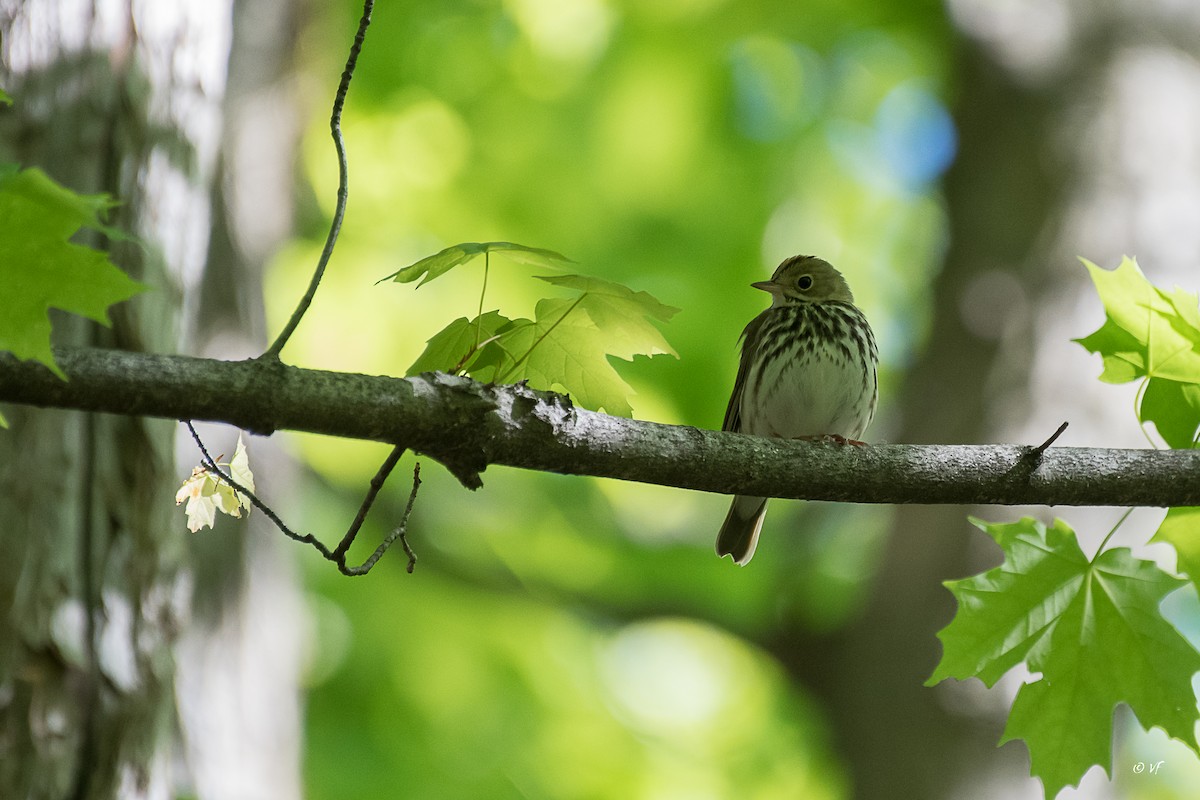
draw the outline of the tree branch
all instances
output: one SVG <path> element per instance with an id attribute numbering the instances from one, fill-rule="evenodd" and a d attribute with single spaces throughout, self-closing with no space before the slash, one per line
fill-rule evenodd
<path id="1" fill-rule="evenodd" d="M 54 355 L 71 380 L 62 383 L 44 367 L 0 352 L 0 401 L 119 414 L 219 421 L 262 435 L 285 429 L 399 444 L 441 462 L 470 489 L 482 485 L 479 475 L 491 463 L 557 473 L 591 475 L 713 492 L 864 503 L 1013 504 L 1125 506 L 1200 506 L 1200 452 L 986 445 L 878 445 L 862 447 L 770 439 L 620 418 L 573 407 L 568 397 L 521 386 L 493 386 L 458 377 L 432 373 L 405 379 L 300 369 L 269 359 L 235 362 L 90 349 L 60 349 Z"/>

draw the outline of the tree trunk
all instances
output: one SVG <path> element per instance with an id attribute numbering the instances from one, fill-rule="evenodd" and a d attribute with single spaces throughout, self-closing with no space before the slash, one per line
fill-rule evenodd
<path id="1" fill-rule="evenodd" d="M 826 703 L 836 739 L 846 756 L 856 799 L 982 796 L 981 788 L 1000 774 L 1005 781 L 1022 780 L 1028 763 L 1018 744 L 995 750 L 1000 732 L 997 718 L 975 719 L 958 711 L 941 695 L 947 689 L 924 687 L 941 654 L 936 632 L 951 620 L 955 604 L 941 582 L 979 570 L 971 540 L 968 507 L 907 505 L 897 507 L 888 541 L 864 611 L 854 623 L 828 637 L 790 631 L 779 635 L 774 648 L 804 684 L 814 687 Z M 904 421 L 896 441 L 907 443 L 975 443 L 992 441 L 986 386 L 997 357 L 996 339 L 982 334 L 974 315 L 1005 299 L 994 296 L 964 309 L 963 303 L 998 264 L 1021 263 L 1058 198 L 1062 178 L 1031 157 L 1047 134 L 1047 102 L 1028 87 L 1017 84 L 977 48 L 965 41 L 960 48 L 961 101 L 955 111 L 961 154 L 944 181 L 952 242 L 934 289 L 934 315 L 929 342 L 908 376 L 900 399 Z M 1050 426 L 1039 440 L 1024 443 L 1036 445 L 1054 432 Z"/>
<path id="2" fill-rule="evenodd" d="M 195 574 L 191 622 L 179 640 L 176 690 L 182 745 L 194 794 L 205 800 L 237 800 L 250 797 L 290 800 L 302 797 L 300 760 L 303 729 L 300 687 L 309 627 L 295 563 L 297 549 L 260 513 L 243 520 L 225 520 L 219 529 L 188 537 L 189 562 Z M 300 120 L 296 106 L 292 54 L 298 35 L 298 19 L 307 3 L 290 0 L 236 0 L 225 112 L 209 257 L 195 312 L 186 322 L 183 352 L 222 359 L 243 359 L 259 354 L 266 347 L 262 281 L 264 264 L 291 230 L 294 175 Z M 272 501 L 288 508 L 287 488 L 303 483 L 296 467 L 278 448 L 279 437 L 246 442 L 259 484 Z M 237 431 L 230 426 L 197 425 L 212 453 L 234 453 Z M 199 452 L 185 429 L 179 428 L 179 474 L 186 475 L 199 461 Z M 176 519 L 175 530 L 182 532 L 183 519 Z"/>
<path id="3" fill-rule="evenodd" d="M 7 410 L 12 429 L 0 434 L 0 612 L 0 793 L 14 797 L 47 798 L 167 797 L 173 793 L 170 771 L 173 716 L 174 642 L 185 620 L 188 598 L 183 541 L 171 501 L 176 482 L 171 422 L 23 408 Z M 180 310 L 202 273 L 209 232 L 210 199 L 230 38 L 231 0 L 170 4 L 106 0 L 87 2 L 0 0 L 0 83 L 17 102 L 0 116 L 0 156 L 42 169 L 76 192 L 107 192 L 122 201 L 110 221 L 140 239 L 140 244 L 109 244 L 114 262 L 154 290 L 114 309 L 112 330 L 56 314 L 55 339 L 58 344 L 94 344 L 132 350 L 175 351 Z"/>
<path id="4" fill-rule="evenodd" d="M 1198 20 L 1168 7 L 1061 3 L 999 9 L 987 0 L 954 0 L 950 9 L 968 36 L 959 42 L 957 121 L 961 154 L 945 183 L 952 244 L 935 291 L 935 316 L 929 345 L 905 382 L 903 442 L 1042 442 L 1064 420 L 1071 426 L 1055 445 L 1146 446 L 1131 415 L 1133 388 L 1099 385 L 1100 361 L 1069 340 L 1091 333 L 1104 319 L 1100 303 L 1075 255 L 1082 255 L 1112 269 L 1122 254 L 1139 255 L 1150 279 L 1166 289 L 1177 283 L 1195 292 L 1200 235 L 1193 213 L 1200 205 L 1200 146 L 1194 123 L 1200 116 L 1200 72 L 1193 58 L 1200 35 Z M 849 762 L 858 798 L 984 796 L 1002 785 L 1011 796 L 1041 797 L 1023 745 L 1014 742 L 996 750 L 1011 697 L 1002 687 L 985 694 L 975 682 L 922 687 L 941 654 L 935 634 L 954 614 L 954 602 L 940 582 L 984 570 L 999 561 L 998 551 L 969 546 L 965 507 L 899 506 L 871 600 L 858 623 L 830 638 L 780 636 L 777 648 L 803 681 L 817 687 L 828 704 L 835 731 Z M 1029 510 L 1044 519 L 1063 515 L 1080 533 L 1085 549 L 1096 546 L 1121 512 L 1111 509 L 1038 509 Z M 1121 543 L 1144 544 L 1162 512 L 1147 510 L 1148 526 L 1126 525 Z M 1089 796 L 1112 796 L 1108 777 L 1094 770 L 1080 789 Z M 988 518 L 1009 519 L 1021 510 L 986 509 Z"/>

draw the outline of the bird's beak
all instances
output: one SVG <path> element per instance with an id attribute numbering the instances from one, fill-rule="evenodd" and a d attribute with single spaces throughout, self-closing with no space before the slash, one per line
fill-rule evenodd
<path id="1" fill-rule="evenodd" d="M 775 295 L 782 291 L 782 287 L 778 284 L 771 280 L 755 282 L 749 284 L 754 288 L 762 290 Z"/>

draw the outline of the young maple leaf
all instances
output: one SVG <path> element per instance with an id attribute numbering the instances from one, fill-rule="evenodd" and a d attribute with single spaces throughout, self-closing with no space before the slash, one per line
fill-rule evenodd
<path id="1" fill-rule="evenodd" d="M 490 311 L 471 320 L 460 316 L 428 340 L 425 350 L 409 368 L 406 374 L 411 376 L 430 371 L 439 371 L 456 374 L 469 370 L 482 348 L 492 341 L 500 328 L 513 322 L 496 311 Z"/>
<path id="2" fill-rule="evenodd" d="M 186 500 L 185 514 L 188 518 L 188 527 L 191 532 L 197 532 L 205 527 L 214 527 L 217 511 L 240 519 L 243 508 L 248 515 L 252 507 L 248 497 L 235 489 L 204 466 L 196 466 L 189 478 L 184 481 L 176 495 L 177 506 Z M 224 467 L 233 480 L 249 491 L 254 492 L 254 478 L 248 463 L 248 459 L 242 438 L 240 434 L 233 459 L 227 464 L 218 463 L 218 466 Z"/>
<path id="3" fill-rule="evenodd" d="M 481 254 L 487 256 L 494 252 L 503 253 L 512 260 L 530 265 L 555 268 L 562 268 L 573 262 L 565 256 L 552 250 L 527 246 L 510 242 L 494 241 L 485 243 L 470 242 L 453 245 L 408 266 L 381 279 L 377 283 L 390 280 L 400 283 L 407 283 L 420 279 L 419 286 L 437 278 L 455 268 L 469 262 Z"/>
<path id="4" fill-rule="evenodd" d="M 35 168 L 20 171 L 13 165 L 0 166 L 0 222 L 5 232 L 0 238 L 0 285 L 4 290 L 4 313 L 0 315 L 0 350 L 10 351 L 20 359 L 37 359 L 65 380 L 54 360 L 50 344 L 51 323 L 47 311 L 52 307 L 81 315 L 108 325 L 107 307 L 143 291 L 145 287 L 129 278 L 108 260 L 106 253 L 68 242 L 80 228 L 101 231 L 111 238 L 126 238 L 119 232 L 100 223 L 100 215 L 113 204 L 103 195 L 84 196 L 69 191 Z"/>
<path id="5" fill-rule="evenodd" d="M 533 320 L 516 319 L 499 328 L 470 371 L 475 379 L 505 383 L 526 380 L 538 388 L 564 390 L 584 407 L 623 416 L 633 414 L 627 398 L 634 392 L 608 361 L 609 355 L 630 360 L 636 355 L 676 354 L 651 320 L 666 322 L 679 310 L 661 303 L 647 292 L 636 292 L 618 283 L 582 275 L 565 275 L 539 278 L 576 294 L 570 299 L 546 298 L 537 303 Z"/>
<path id="6" fill-rule="evenodd" d="M 547 298 L 537 302 L 534 320 L 520 318 L 512 321 L 498 332 L 496 339 L 485 348 L 469 374 L 481 381 L 507 383 L 525 380 L 537 388 L 564 391 L 583 407 L 625 416 L 633 414 L 627 398 L 634 392 L 606 359 L 606 337 L 588 314 L 564 299 Z"/>
<path id="7" fill-rule="evenodd" d="M 943 657 L 927 685 L 949 678 L 979 677 L 989 686 L 1022 660 L 1036 677 L 1018 691 L 1001 743 L 1023 738 L 1031 755 L 1031 773 L 1041 779 L 1049 798 L 1068 785 L 1076 785 L 1091 765 L 1100 765 L 1111 775 L 1112 723 L 1115 704 L 1127 703 L 1145 728 L 1158 726 L 1196 751 L 1193 727 L 1200 715 L 1190 679 L 1200 668 L 1200 654 L 1157 610 L 1164 596 L 1184 583 L 1147 561 L 1135 559 L 1128 548 L 1106 549 L 1090 560 L 1085 557 L 1072 530 L 1061 520 L 1049 528 L 1029 517 L 1007 525 L 971 520 L 999 543 L 1006 557 L 1001 566 L 967 579 L 945 582 L 960 604 L 954 620 L 938 634 L 944 645 Z"/>
<path id="8" fill-rule="evenodd" d="M 1177 555 L 1177 563 L 1176 572 L 1186 573 L 1200 592 L 1200 507 L 1176 507 L 1170 509 L 1150 542 L 1164 542 L 1173 546 Z"/>
<path id="9" fill-rule="evenodd" d="M 574 293 L 573 299 L 544 298 L 535 305 L 534 319 L 510 319 L 493 310 L 484 314 L 482 293 L 476 318 L 458 318 L 428 340 L 426 349 L 408 370 L 409 376 L 427 371 L 464 372 L 483 382 L 508 383 L 527 381 L 536 388 L 564 391 L 583 407 L 629 417 L 633 412 L 627 398 L 634 392 L 608 361 L 610 355 L 631 361 L 635 355 L 676 354 L 654 323 L 668 321 L 678 311 L 644 292 L 636 292 L 620 284 L 578 274 L 538 276 L 540 280 Z M 504 253 L 510 260 L 559 270 L 572 262 L 557 252 L 508 242 L 458 243 L 381 279 L 405 283 L 420 280 L 418 287 L 483 254 L 486 274 L 490 253 Z"/>
<path id="10" fill-rule="evenodd" d="M 1147 380 L 1137 412 L 1141 423 L 1152 422 L 1166 443 L 1173 448 L 1193 447 L 1200 424 L 1200 311 L 1196 295 L 1178 288 L 1168 293 L 1156 287 L 1144 276 L 1135 259 L 1125 258 L 1115 270 L 1105 270 L 1083 259 L 1107 312 L 1105 324 L 1088 336 L 1075 340 L 1089 351 L 1102 356 L 1104 367 L 1101 380 L 1112 383 L 1122 383 L 1140 379 Z"/>

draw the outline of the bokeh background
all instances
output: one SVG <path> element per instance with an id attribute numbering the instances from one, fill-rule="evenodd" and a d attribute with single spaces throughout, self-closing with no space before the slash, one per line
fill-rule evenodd
<path id="1" fill-rule="evenodd" d="M 563 251 L 587 273 L 626 283 L 682 310 L 663 331 L 680 355 L 620 363 L 639 419 L 718 428 L 736 368 L 736 336 L 766 299 L 747 285 L 796 252 L 819 254 L 843 270 L 877 332 L 882 356 L 880 412 L 867 438 L 898 442 L 1039 442 L 1069 419 L 1062 444 L 1147 446 L 1132 414 L 1132 388 L 1100 385 L 1098 362 L 1069 340 L 1097 328 L 1103 316 L 1076 254 L 1112 268 L 1122 254 L 1138 255 L 1152 281 L 1196 288 L 1200 250 L 1200 5 L 1166 0 L 805 0 L 381 0 L 343 117 L 352 177 L 348 216 L 325 283 L 285 357 L 300 366 L 402 375 L 437 329 L 476 310 L 482 262 L 418 289 L 375 281 L 454 242 L 504 240 Z M 990 693 L 975 683 L 924 688 L 954 603 L 941 584 L 999 561 L 967 514 L 1003 520 L 1048 509 L 898 508 L 775 501 L 754 563 L 740 570 L 711 552 L 727 498 L 656 487 L 492 468 L 473 494 L 429 461 L 409 531 L 420 561 L 412 576 L 392 553 L 367 578 L 351 580 L 266 529 L 251 534 L 245 575 L 211 575 L 200 587 L 242 587 L 227 652 L 209 641 L 181 663 L 184 678 L 212 688 L 237 652 L 239 675 L 224 695 L 230 714 L 282 718 L 255 735 L 278 742 L 276 788 L 315 798 L 1038 798 L 1022 744 L 996 747 L 1018 674 Z M 326 115 L 361 3 L 288 4 L 260 0 L 240 4 L 230 82 L 221 226 L 212 258 L 264 265 L 265 319 L 250 288 L 197 323 L 197 349 L 278 329 L 308 280 L 332 212 L 337 176 Z M 261 449 L 260 488 L 283 515 L 332 540 L 346 527 L 386 447 L 290 434 Z M 1190 798 L 1200 776 L 1192 756 L 1119 710 L 1112 782 L 1097 768 L 1068 797 Z M 493 258 L 486 307 L 526 316 L 544 291 L 535 269 Z M 354 553 L 364 558 L 407 500 L 406 457 Z M 1114 508 L 1062 512 L 1093 548 L 1120 514 Z M 223 778 L 197 776 L 196 792 L 240 781 L 237 739 L 195 763 L 225 764 Z M 1161 512 L 1134 514 L 1119 540 L 1141 548 Z M 223 522 L 200 550 L 245 534 Z M 1162 762 L 1155 774 L 1133 772 L 1137 762 Z M 247 689 L 255 670 L 269 690 Z"/>

